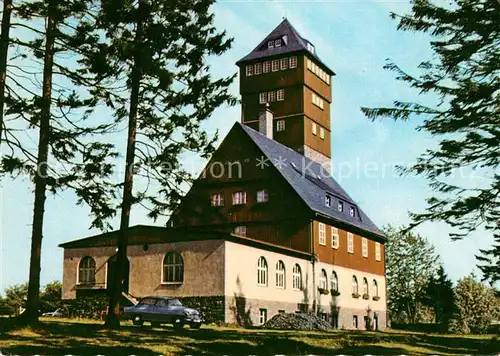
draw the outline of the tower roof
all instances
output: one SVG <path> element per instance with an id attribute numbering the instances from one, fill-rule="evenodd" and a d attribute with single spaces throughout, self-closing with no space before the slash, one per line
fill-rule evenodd
<path id="1" fill-rule="evenodd" d="M 331 75 L 336 75 L 326 64 L 321 61 L 316 52 L 314 45 L 309 41 L 301 36 L 286 18 L 258 44 L 259 45 L 248 54 L 235 63 L 238 65 L 247 62 L 278 55 L 302 52 L 306 52 L 317 60 L 325 69 Z M 282 44 L 278 47 L 268 48 L 268 41 L 281 39 Z"/>

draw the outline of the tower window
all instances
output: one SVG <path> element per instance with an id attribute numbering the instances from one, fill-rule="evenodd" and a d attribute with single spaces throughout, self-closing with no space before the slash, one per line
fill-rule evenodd
<path id="1" fill-rule="evenodd" d="M 290 58 L 290 62 L 289 67 L 292 68 L 296 68 L 297 66 L 297 57 L 295 56 L 291 57 Z"/>
<path id="2" fill-rule="evenodd" d="M 325 132 L 323 128 L 321 126 L 319 131 L 320 133 L 320 138 L 324 140 L 325 136 Z"/>
<path id="3" fill-rule="evenodd" d="M 310 70 L 312 70 L 312 61 L 309 59 L 307 59 L 307 68 Z"/>
<path id="4" fill-rule="evenodd" d="M 246 76 L 252 76 L 254 72 L 254 66 L 252 65 L 247 65 L 246 68 Z"/>
<path id="5" fill-rule="evenodd" d="M 272 40 L 268 41 L 268 48 L 271 49 L 269 48 L 274 48 L 274 42 L 275 41 Z"/>
<path id="6" fill-rule="evenodd" d="M 288 67 L 288 58 L 283 58 L 280 60 L 280 64 L 281 70 L 286 70 Z"/>
<path id="7" fill-rule="evenodd" d="M 265 104 L 267 101 L 267 93 L 260 93 L 259 96 L 259 103 L 261 104 Z"/>
<path id="8" fill-rule="evenodd" d="M 313 122 L 312 125 L 312 133 L 313 135 L 317 135 L 317 127 L 316 123 Z"/>
<path id="9" fill-rule="evenodd" d="M 277 132 L 280 132 L 285 131 L 285 120 L 278 120 L 276 124 L 277 124 L 277 129 L 276 127 Z"/>
<path id="10" fill-rule="evenodd" d="M 271 66 L 271 62 L 269 61 L 267 61 L 263 63 L 263 72 L 266 73 L 270 72 Z"/>
<path id="11" fill-rule="evenodd" d="M 324 105 L 324 103 L 323 99 L 316 94 L 314 93 L 312 93 L 312 100 L 313 104 L 323 109 Z"/>
<path id="12" fill-rule="evenodd" d="M 284 99 L 284 89 L 279 89 L 277 92 L 277 100 L 279 101 L 283 101 Z"/>
<path id="13" fill-rule="evenodd" d="M 274 46 L 277 47 L 281 47 L 281 39 L 276 39 L 274 42 Z"/>
<path id="14" fill-rule="evenodd" d="M 261 74 L 261 69 L 262 69 L 261 65 L 262 67 L 261 63 L 256 63 L 254 66 L 254 74 L 256 75 Z"/>
<path id="15" fill-rule="evenodd" d="M 275 91 L 271 91 L 269 92 L 268 93 L 268 102 L 272 102 L 276 101 L 276 93 Z"/>
<path id="16" fill-rule="evenodd" d="M 279 60 L 273 60 L 272 63 L 272 71 L 274 72 L 279 70 Z"/>

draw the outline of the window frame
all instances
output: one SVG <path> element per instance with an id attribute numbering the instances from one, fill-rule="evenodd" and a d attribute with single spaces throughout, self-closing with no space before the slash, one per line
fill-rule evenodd
<path id="1" fill-rule="evenodd" d="M 254 75 L 260 75 L 262 72 L 262 64 L 260 63 L 255 63 L 254 66 Z"/>
<path id="2" fill-rule="evenodd" d="M 274 48 L 274 40 L 268 40 L 268 49 L 270 49 Z"/>
<path id="3" fill-rule="evenodd" d="M 285 120 L 277 120 L 276 123 L 276 131 L 279 132 L 285 131 L 286 127 L 285 122 Z"/>
<path id="4" fill-rule="evenodd" d="M 314 122 L 312 122 L 312 126 L 311 130 L 313 135 L 316 136 L 317 136 L 317 124 Z"/>
<path id="5" fill-rule="evenodd" d="M 289 59 L 289 68 L 296 68 L 297 66 L 297 56 L 291 56 Z"/>
<path id="6" fill-rule="evenodd" d="M 374 297 L 379 297 L 379 291 L 378 284 L 377 280 L 373 279 L 372 286 L 373 284 L 374 293 Z"/>
<path id="7" fill-rule="evenodd" d="M 365 294 L 369 296 L 369 286 L 368 281 L 366 277 L 364 277 L 363 280 L 363 295 L 365 295 Z"/>
<path id="8" fill-rule="evenodd" d="M 375 242 L 375 257 L 376 261 L 380 261 L 382 260 L 381 255 L 381 244 L 379 242 Z"/>
<path id="9" fill-rule="evenodd" d="M 368 258 L 369 251 L 368 250 L 368 239 L 364 237 L 362 237 L 362 255 L 364 258 Z"/>
<path id="10" fill-rule="evenodd" d="M 267 103 L 267 92 L 262 92 L 264 93 L 259 93 L 259 102 L 260 104 L 264 104 Z"/>
<path id="11" fill-rule="evenodd" d="M 271 63 L 271 70 L 272 72 L 276 72 L 279 71 L 280 66 L 279 61 L 280 60 L 272 60 Z"/>
<path id="12" fill-rule="evenodd" d="M 253 76 L 254 74 L 254 66 L 253 64 L 249 64 L 247 65 L 246 66 L 246 76 Z"/>
<path id="13" fill-rule="evenodd" d="M 325 138 L 325 131 L 323 127 L 320 127 L 319 134 L 320 132 L 320 139 L 324 140 Z"/>
<path id="14" fill-rule="evenodd" d="M 232 196 L 232 200 L 233 206 L 238 205 L 245 205 L 247 202 L 247 195 L 246 191 L 240 190 L 241 191 L 237 191 L 233 192 Z M 241 194 L 241 201 L 238 199 L 235 198 L 240 194 Z"/>
<path id="15" fill-rule="evenodd" d="M 263 308 L 260 308 L 259 311 L 259 321 L 260 325 L 263 325 L 266 321 L 267 323 L 267 309 Z"/>
<path id="16" fill-rule="evenodd" d="M 282 289 L 286 289 L 286 270 L 284 262 L 282 260 L 278 260 L 276 264 L 276 278 L 275 283 L 277 288 Z"/>
<path id="17" fill-rule="evenodd" d="M 257 270 L 258 274 L 257 283 L 258 286 L 267 287 L 268 285 L 268 266 L 267 261 L 264 256 L 260 256 L 258 260 L 258 266 Z"/>
<path id="18" fill-rule="evenodd" d="M 353 233 L 349 232 L 347 234 L 347 247 L 348 253 L 353 254 L 354 254 L 354 237 Z"/>
<path id="19" fill-rule="evenodd" d="M 271 70 L 271 63 L 270 61 L 266 61 L 264 62 L 263 63 L 263 73 L 269 73 Z"/>
<path id="20" fill-rule="evenodd" d="M 96 283 L 96 277 L 95 279 L 96 269 L 96 263 L 94 258 L 90 256 L 85 256 L 80 259 L 78 264 L 77 271 L 77 285 L 92 285 Z M 84 267 L 83 264 L 87 261 L 89 261 Z M 82 280 L 82 274 L 85 278 L 85 280 Z"/>
<path id="21" fill-rule="evenodd" d="M 211 193 L 211 206 L 213 207 L 217 207 L 224 206 L 225 202 L 224 195 L 224 193 L 222 192 Z M 217 199 L 213 199 L 217 197 L 219 198 Z"/>
<path id="22" fill-rule="evenodd" d="M 355 207 L 354 206 L 350 206 L 349 213 L 349 214 L 351 217 L 355 217 L 356 215 L 355 211 Z"/>
<path id="23" fill-rule="evenodd" d="M 234 234 L 242 236 L 247 236 L 247 226 L 245 225 L 239 225 L 235 227 L 233 231 Z"/>
<path id="24" fill-rule="evenodd" d="M 275 91 L 271 91 L 267 93 L 268 95 L 268 99 L 267 97 L 268 102 L 275 102 L 276 100 L 276 93 Z"/>
<path id="25" fill-rule="evenodd" d="M 184 260 L 182 256 L 179 252 L 173 250 L 166 253 L 163 258 L 162 262 L 161 277 L 161 285 L 184 284 Z M 166 273 L 168 268 L 173 268 L 173 276 L 174 276 L 173 280 L 167 280 L 170 273 Z M 167 256 L 173 256 L 173 262 L 168 264 L 167 263 Z M 180 266 L 180 274 L 177 270 Z M 176 259 L 180 257 L 180 261 Z"/>
<path id="26" fill-rule="evenodd" d="M 287 70 L 288 68 L 288 62 L 289 62 L 288 58 L 281 58 L 280 61 L 280 70 Z"/>
<path id="27" fill-rule="evenodd" d="M 326 196 L 325 194 L 325 206 L 330 207 L 331 207 L 332 199 L 332 197 L 331 196 L 327 194 Z"/>
<path id="28" fill-rule="evenodd" d="M 339 235 L 338 228 L 334 227 L 332 227 L 331 230 L 331 236 L 332 248 L 337 249 L 339 248 Z"/>
<path id="29" fill-rule="evenodd" d="M 319 222 L 318 225 L 319 244 L 323 246 L 326 246 L 326 225 L 323 223 Z"/>
<path id="30" fill-rule="evenodd" d="M 277 91 L 277 101 L 284 101 L 284 89 L 280 89 L 278 90 Z"/>
<path id="31" fill-rule="evenodd" d="M 256 198 L 257 203 L 265 203 L 269 201 L 269 194 L 268 189 L 261 189 L 257 191 Z"/>
<path id="32" fill-rule="evenodd" d="M 328 286 L 328 278 L 327 273 L 325 269 L 321 269 L 320 273 L 319 282 L 319 288 L 322 289 L 326 290 Z"/>
<path id="33" fill-rule="evenodd" d="M 332 271 L 332 275 L 331 277 L 330 284 L 331 290 L 338 292 L 339 290 L 338 276 L 336 272 L 334 271 Z"/>
<path id="34" fill-rule="evenodd" d="M 337 205 L 337 209 L 339 212 L 343 212 L 344 210 L 344 202 L 339 200 Z"/>
<path id="35" fill-rule="evenodd" d="M 281 47 L 282 43 L 282 42 L 281 38 L 277 38 L 279 39 L 275 39 L 274 42 L 274 47 L 277 48 L 277 47 Z"/>
<path id="36" fill-rule="evenodd" d="M 352 281 L 352 294 L 359 294 L 359 283 L 356 276 L 354 275 L 353 274 Z"/>
<path id="37" fill-rule="evenodd" d="M 302 291 L 303 287 L 302 278 L 302 273 L 300 265 L 296 263 L 293 268 L 292 273 L 292 286 L 294 290 Z"/>

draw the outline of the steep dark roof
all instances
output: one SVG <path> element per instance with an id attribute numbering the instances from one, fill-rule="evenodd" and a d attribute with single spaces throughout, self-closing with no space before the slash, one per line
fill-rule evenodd
<path id="1" fill-rule="evenodd" d="M 243 129 L 269 160 L 269 163 L 274 165 L 295 191 L 309 207 L 313 211 L 333 220 L 341 223 L 379 236 L 384 238 L 383 234 L 345 191 L 325 169 L 319 164 L 274 140 L 269 139 L 264 135 L 245 125 L 235 123 Z M 325 202 L 325 198 L 328 193 L 332 198 L 332 203 L 330 207 L 326 206 Z M 339 200 L 344 202 L 344 212 L 338 211 L 337 204 Z M 351 217 L 349 213 L 350 206 L 355 207 L 355 216 Z"/>
<path id="2" fill-rule="evenodd" d="M 332 76 L 336 74 L 325 64 L 321 60 L 317 55 L 317 49 L 314 54 L 308 50 L 307 44 L 311 42 L 300 36 L 293 26 L 289 23 L 288 19 L 284 19 L 272 32 L 261 41 L 257 47 L 237 62 L 235 63 L 238 65 L 245 62 L 261 59 L 266 57 L 299 52 L 306 52 L 313 56 Z M 280 46 L 269 49 L 267 46 L 267 41 L 281 38 L 286 35 L 287 37 L 287 43 Z"/>

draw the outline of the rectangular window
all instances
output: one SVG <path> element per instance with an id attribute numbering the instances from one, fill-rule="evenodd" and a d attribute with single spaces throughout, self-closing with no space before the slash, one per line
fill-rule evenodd
<path id="1" fill-rule="evenodd" d="M 366 258 L 368 257 L 368 240 L 366 238 L 362 238 L 362 256 Z"/>
<path id="2" fill-rule="evenodd" d="M 357 315 L 353 315 L 353 328 L 357 329 L 358 327 L 358 317 Z"/>
<path id="3" fill-rule="evenodd" d="M 267 101 L 267 93 L 260 93 L 259 96 L 259 103 L 261 104 L 265 104 Z"/>
<path id="4" fill-rule="evenodd" d="M 234 230 L 234 234 L 244 236 L 246 236 L 247 232 L 247 227 L 245 226 L 236 226 Z"/>
<path id="5" fill-rule="evenodd" d="M 332 241 L 332 248 L 338 249 L 339 245 L 339 235 L 338 228 L 332 227 L 332 237 L 331 235 Z"/>
<path id="6" fill-rule="evenodd" d="M 321 126 L 320 129 L 320 138 L 324 140 L 325 136 L 325 132 L 323 128 Z"/>
<path id="7" fill-rule="evenodd" d="M 355 209 L 352 205 L 349 210 L 349 213 L 351 217 L 354 217 L 355 215 Z"/>
<path id="8" fill-rule="evenodd" d="M 285 120 L 278 120 L 276 124 L 277 124 L 277 129 L 276 127 L 277 132 L 280 132 L 285 131 Z"/>
<path id="9" fill-rule="evenodd" d="M 270 41 L 268 41 L 268 48 L 274 48 L 274 41 L 272 40 Z"/>
<path id="10" fill-rule="evenodd" d="M 312 63 L 310 59 L 307 59 L 307 67 L 310 71 L 312 67 Z"/>
<path id="11" fill-rule="evenodd" d="M 275 102 L 276 100 L 276 92 L 274 91 L 270 91 L 272 92 L 268 92 L 268 102 Z"/>
<path id="12" fill-rule="evenodd" d="M 276 39 L 274 43 L 274 46 L 277 47 L 281 47 L 281 39 Z"/>
<path id="13" fill-rule="evenodd" d="M 344 206 L 343 202 L 341 201 L 339 201 L 338 204 L 338 210 L 339 212 L 343 212 Z"/>
<path id="14" fill-rule="evenodd" d="M 259 322 L 261 325 L 265 323 L 267 320 L 267 309 L 259 309 Z"/>
<path id="15" fill-rule="evenodd" d="M 224 204 L 224 197 L 223 193 L 213 193 L 211 197 L 211 205 L 214 206 L 223 206 Z"/>
<path id="16" fill-rule="evenodd" d="M 376 261 L 381 261 L 381 247 L 380 243 L 376 242 L 375 245 L 375 255 Z"/>
<path id="17" fill-rule="evenodd" d="M 347 235 L 347 239 L 348 247 L 347 245 L 348 253 L 354 254 L 354 238 L 352 233 L 348 232 Z"/>
<path id="18" fill-rule="evenodd" d="M 313 135 L 317 135 L 317 127 L 316 123 L 313 122 L 312 125 L 312 133 Z"/>
<path id="19" fill-rule="evenodd" d="M 254 74 L 256 75 L 261 74 L 262 64 L 260 63 L 256 63 L 254 66 Z"/>
<path id="20" fill-rule="evenodd" d="M 277 92 L 277 100 L 279 101 L 283 101 L 284 99 L 284 89 L 279 89 Z"/>
<path id="21" fill-rule="evenodd" d="M 326 234 L 325 232 L 326 228 L 324 223 L 320 223 L 318 224 L 319 228 L 319 244 L 322 245 L 326 245 Z"/>
<path id="22" fill-rule="evenodd" d="M 292 68 L 296 68 L 297 66 L 297 58 L 296 56 L 292 56 L 291 58 L 290 56 L 290 60 L 289 67 Z"/>
<path id="23" fill-rule="evenodd" d="M 326 197 L 325 195 L 325 205 L 328 207 L 332 206 L 331 205 L 331 196 L 327 195 Z"/>
<path id="24" fill-rule="evenodd" d="M 268 202 L 269 198 L 267 189 L 265 189 L 257 191 L 257 202 L 259 203 Z"/>
<path id="25" fill-rule="evenodd" d="M 254 71 L 254 66 L 252 65 L 247 65 L 246 68 L 246 76 L 252 76 Z"/>
<path id="26" fill-rule="evenodd" d="M 263 72 L 266 73 L 270 72 L 271 64 L 271 62 L 269 61 L 267 61 L 263 63 Z"/>
<path id="27" fill-rule="evenodd" d="M 233 205 L 239 205 L 246 204 L 247 201 L 246 196 L 246 192 L 244 191 L 233 192 Z"/>
<path id="28" fill-rule="evenodd" d="M 288 58 L 282 58 L 280 61 L 280 66 L 281 70 L 286 70 L 288 67 Z"/>
<path id="29" fill-rule="evenodd" d="M 279 70 L 279 60 L 272 60 L 272 71 L 275 72 Z"/>

